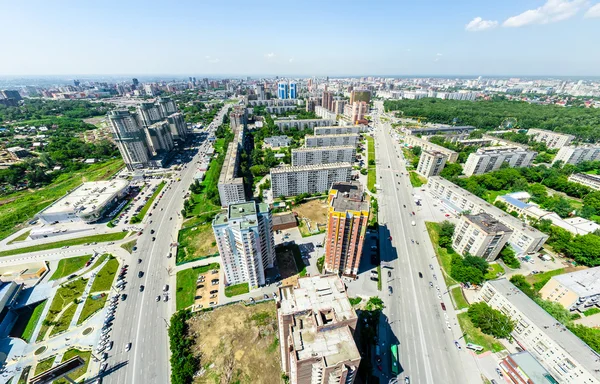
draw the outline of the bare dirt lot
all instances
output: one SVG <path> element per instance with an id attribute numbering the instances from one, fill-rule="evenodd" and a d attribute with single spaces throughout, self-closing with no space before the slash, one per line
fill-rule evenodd
<path id="1" fill-rule="evenodd" d="M 213 311 L 197 313 L 190 321 L 190 333 L 197 336 L 193 350 L 200 358 L 203 372 L 199 377 L 195 378 L 194 383 L 219 384 L 231 383 L 250 384 L 277 384 L 282 382 L 281 377 L 280 355 L 278 342 L 276 308 L 273 301 L 246 307 L 242 304 L 236 304 L 218 308 Z"/>
<path id="2" fill-rule="evenodd" d="M 326 225 L 327 221 L 327 207 L 328 207 L 326 199 L 315 199 L 317 200 L 312 200 L 293 207 L 293 211 L 297 212 L 300 217 L 306 218 L 311 221 L 311 226 L 318 224 L 322 225 Z"/>

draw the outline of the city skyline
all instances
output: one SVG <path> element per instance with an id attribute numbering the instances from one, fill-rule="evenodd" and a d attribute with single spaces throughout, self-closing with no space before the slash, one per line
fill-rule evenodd
<path id="1" fill-rule="evenodd" d="M 25 11 L 17 4 L 5 3 L 0 21 L 10 30 L 19 31 L 18 38 L 5 41 L 4 54 L 11 59 L 0 63 L 0 73 L 4 76 L 28 76 L 105 74 L 172 75 L 202 74 L 206 76 L 256 76 L 270 74 L 285 76 L 318 76 L 325 75 L 348 76 L 370 75 L 377 76 L 421 75 L 438 76 L 596 76 L 600 55 L 581 36 L 593 36 L 600 30 L 600 3 L 580 0 L 537 0 L 524 3 L 512 1 L 492 6 L 469 1 L 450 5 L 435 0 L 424 4 L 397 4 L 385 0 L 365 9 L 362 3 L 308 2 L 291 10 L 287 5 L 269 1 L 257 6 L 235 1 L 200 6 L 192 3 L 146 6 L 135 3 L 72 4 L 58 8 L 41 2 Z M 253 44 L 238 44 L 247 36 Z M 139 60 L 140 53 L 152 60 Z"/>

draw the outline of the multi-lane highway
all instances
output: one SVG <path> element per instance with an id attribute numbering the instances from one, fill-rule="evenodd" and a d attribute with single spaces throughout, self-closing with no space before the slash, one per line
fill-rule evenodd
<path id="1" fill-rule="evenodd" d="M 152 216 L 145 219 L 146 227 L 142 235 L 138 237 L 137 249 L 125 263 L 129 265 L 127 276 L 127 288 L 122 292 L 128 297 L 119 304 L 111 336 L 116 346 L 109 352 L 108 364 L 104 379 L 106 383 L 168 383 L 170 372 L 168 338 L 167 330 L 170 317 L 175 309 L 175 289 L 172 276 L 175 265 L 175 248 L 170 247 L 176 240 L 181 221 L 179 214 L 183 206 L 184 196 L 193 180 L 196 169 L 195 164 L 208 149 L 210 145 L 206 142 L 179 175 L 180 181 L 173 180 L 163 189 L 164 193 L 157 203 Z M 225 105 L 208 128 L 209 132 L 213 132 L 222 122 L 223 117 L 229 106 Z M 169 301 L 164 301 L 165 285 L 169 285 L 167 292 Z M 127 343 L 132 343 L 131 350 L 126 352 Z M 166 257 L 170 253 L 174 255 L 170 258 Z M 145 288 L 140 291 L 141 284 Z M 143 277 L 138 277 L 141 271 Z"/>
<path id="2" fill-rule="evenodd" d="M 380 340 L 384 341 L 386 351 L 391 343 L 398 343 L 402 372 L 399 379 L 409 375 L 411 383 L 438 383 L 459 384 L 471 382 L 479 383 L 480 379 L 472 356 L 465 350 L 464 343 L 460 338 L 461 333 L 433 250 L 430 244 L 424 222 L 420 219 L 400 148 L 391 137 L 389 125 L 380 123 L 378 114 L 375 114 L 375 132 L 377 167 L 377 182 L 381 188 L 378 194 L 380 251 L 382 262 L 383 293 L 386 297 L 386 308 L 384 312 L 387 324 L 381 327 Z M 462 350 L 455 346 L 454 340 L 459 340 Z M 442 308 L 441 302 L 445 304 L 446 310 Z"/>

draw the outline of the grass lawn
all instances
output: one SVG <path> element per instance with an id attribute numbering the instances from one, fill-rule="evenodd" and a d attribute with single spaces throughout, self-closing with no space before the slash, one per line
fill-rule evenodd
<path id="1" fill-rule="evenodd" d="M 232 285 L 225 288 L 225 294 L 227 297 L 231 297 L 247 293 L 249 292 L 249 284 L 247 283 L 240 283 L 242 284 Z"/>
<path id="2" fill-rule="evenodd" d="M 52 329 L 49 336 L 52 336 L 64 331 L 68 330 L 70 323 L 74 316 L 76 311 L 77 307 L 74 303 L 71 303 L 57 320 L 54 320 L 57 322 Z"/>
<path id="3" fill-rule="evenodd" d="M 91 296 L 87 297 L 77 322 L 77 326 L 81 324 L 90 317 L 98 311 L 104 307 L 109 296 L 108 294 L 95 300 L 91 298 Z"/>
<path id="4" fill-rule="evenodd" d="M 445 248 L 443 248 L 438 245 L 439 239 L 440 224 L 433 222 L 425 222 L 426 226 L 438 260 L 442 268 L 443 276 L 447 286 L 458 284 L 459 283 L 450 276 L 451 262 L 452 257 Z"/>
<path id="5" fill-rule="evenodd" d="M 69 377 L 76 381 L 87 372 L 88 367 L 91 355 L 91 351 L 82 351 L 75 349 L 67 350 L 63 356 L 62 363 L 76 356 L 80 356 L 84 361 L 84 365 L 80 368 L 70 373 Z M 65 379 L 61 379 L 53 382 L 55 384 L 69 384 Z"/>
<path id="6" fill-rule="evenodd" d="M 50 279 L 50 281 L 56 280 L 66 276 L 70 275 L 84 267 L 86 263 L 91 259 L 91 255 L 87 255 L 83 256 L 64 259 L 60 260 L 56 269 Z"/>
<path id="7" fill-rule="evenodd" d="M 147 212 L 151 207 L 154 201 L 161 191 L 166 184 L 166 182 L 165 181 L 161 181 L 152 195 L 149 199 L 144 205 L 140 212 L 132 217 L 130 221 L 132 223 L 138 223 L 142 221 L 145 216 Z"/>
<path id="8" fill-rule="evenodd" d="M 46 304 L 47 300 L 38 303 L 35 308 L 21 336 L 22 339 L 28 342 L 30 341 L 32 334 L 40 319 L 44 308 Z"/>
<path id="9" fill-rule="evenodd" d="M 196 291 L 196 284 L 198 276 L 201 274 L 220 267 L 219 263 L 213 263 L 208 265 L 181 270 L 177 273 L 176 280 L 176 309 L 178 310 L 186 308 L 193 304 Z"/>
<path id="10" fill-rule="evenodd" d="M 193 204 L 193 207 L 187 214 L 188 217 L 195 216 L 205 213 L 212 212 L 218 213 L 221 209 L 221 207 L 212 203 L 211 201 L 207 199 L 204 193 L 196 194 L 191 193 L 190 200 Z"/>
<path id="11" fill-rule="evenodd" d="M 462 292 L 461 287 L 456 287 L 451 290 L 452 299 L 457 310 L 462 309 L 470 307 L 469 306 Z"/>
<path id="12" fill-rule="evenodd" d="M 490 265 L 489 263 L 489 267 L 488 271 L 484 277 L 487 280 L 491 280 L 496 279 L 500 276 L 496 275 L 499 273 L 504 274 L 505 272 L 502 266 L 496 263 L 491 263 Z"/>
<path id="13" fill-rule="evenodd" d="M 13 244 L 13 243 L 26 240 L 26 239 L 29 235 L 31 231 L 32 230 L 27 230 L 20 235 L 16 237 L 7 243 L 7 245 Z"/>
<path id="14" fill-rule="evenodd" d="M 378 265 L 377 268 L 377 274 L 378 276 L 377 287 L 380 292 L 382 289 L 382 278 L 381 269 L 381 265 Z"/>
<path id="15" fill-rule="evenodd" d="M 53 321 L 57 320 L 55 318 L 67 305 L 72 304 L 74 299 L 79 299 L 87 283 L 87 280 L 80 278 L 63 285 L 58 289 L 51 303 L 49 311 L 45 320 Z M 42 325 L 40 332 L 38 335 L 37 341 L 43 340 L 49 327 L 46 325 Z M 73 312 L 71 315 L 71 319 L 74 313 L 74 305 L 73 308 Z"/>
<path id="16" fill-rule="evenodd" d="M 116 273 L 119 267 L 119 261 L 115 258 L 111 258 L 97 274 L 92 284 L 90 291 L 91 293 L 96 292 L 102 292 L 110 290 L 112 284 Z"/>
<path id="17" fill-rule="evenodd" d="M 5 251 L 0 252 L 0 256 L 9 256 L 17 254 L 41 251 L 58 248 L 65 246 L 71 246 L 94 242 L 107 242 L 120 240 L 126 237 L 129 232 L 118 232 L 114 233 L 95 235 L 62 241 L 43 244 Z"/>
<path id="18" fill-rule="evenodd" d="M 497 196 L 503 195 L 507 194 L 511 192 L 510 190 L 490 191 L 489 190 L 484 194 L 483 198 L 491 204 L 493 204 Z"/>
<path id="19" fill-rule="evenodd" d="M 41 373 L 46 371 L 51 368 L 52 368 L 55 358 L 56 360 L 56 355 L 52 356 L 39 361 L 36 366 L 34 376 L 36 376 Z"/>
<path id="20" fill-rule="evenodd" d="M 420 187 L 425 184 L 426 184 L 427 180 L 423 177 L 417 174 L 416 172 L 412 171 L 409 173 L 410 181 L 413 187 Z"/>
<path id="21" fill-rule="evenodd" d="M 592 316 L 592 315 L 600 313 L 600 309 L 598 308 L 591 308 L 589 309 L 584 311 L 584 315 L 587 316 Z"/>
<path id="22" fill-rule="evenodd" d="M 121 245 L 121 248 L 125 249 L 127 252 L 131 253 L 133 252 L 133 248 L 135 247 L 137 243 L 137 239 L 134 239 L 134 240 L 127 242 Z"/>
<path id="23" fill-rule="evenodd" d="M 104 254 L 100 256 L 99 256 L 91 267 L 90 267 L 85 271 L 81 274 L 83 275 L 90 271 L 95 269 L 100 265 L 102 264 L 105 259 L 109 256 L 108 254 Z"/>
<path id="24" fill-rule="evenodd" d="M 204 257 L 215 255 L 218 251 L 215 241 L 211 223 L 207 223 L 207 224 L 186 228 L 179 231 L 178 241 L 179 243 L 176 260 L 177 264 L 184 262 L 200 259 Z"/>
<path id="25" fill-rule="evenodd" d="M 476 344 L 481 346 L 485 349 L 480 352 L 476 352 L 479 354 L 489 350 L 493 352 L 498 352 L 504 350 L 504 348 L 501 343 L 491 336 L 483 334 L 480 329 L 475 327 L 472 323 L 467 313 L 465 312 L 457 315 L 459 323 L 463 332 L 465 343 L 471 343 Z"/>
<path id="26" fill-rule="evenodd" d="M 544 272 L 539 274 L 526 276 L 526 281 L 530 283 L 537 292 L 554 276 L 560 275 L 566 273 L 564 267 L 556 270 Z"/>
<path id="27" fill-rule="evenodd" d="M 407 170 L 415 169 L 414 168 L 412 165 L 415 161 L 417 158 L 411 150 L 405 147 L 402 148 L 402 149 L 404 157 L 407 163 L 407 167 L 406 165 Z"/>
<path id="28" fill-rule="evenodd" d="M 0 240 L 22 228 L 24 223 L 32 219 L 35 214 L 52 203 L 59 198 L 64 196 L 67 191 L 76 187 L 83 182 L 90 181 L 104 180 L 110 178 L 123 167 L 123 161 L 119 158 L 96 164 L 91 165 L 83 169 L 74 172 L 62 174 L 51 184 L 36 190 L 25 190 L 13 193 L 2 197 L 0 201 Z"/>
<path id="29" fill-rule="evenodd" d="M 376 183 L 377 178 L 376 175 L 376 165 L 368 165 L 367 187 L 370 191 Z M 375 152 L 374 138 L 370 136 L 366 136 L 367 141 L 368 157 L 368 161 L 372 160 L 376 161 Z"/>

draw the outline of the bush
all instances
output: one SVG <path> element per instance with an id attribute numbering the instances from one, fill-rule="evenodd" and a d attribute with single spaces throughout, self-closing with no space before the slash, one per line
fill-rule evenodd
<path id="1" fill-rule="evenodd" d="M 506 244 L 500 253 L 500 257 L 505 264 L 509 267 L 515 269 L 519 268 L 520 267 L 520 263 L 516 256 L 515 252 L 509 244 Z"/>

